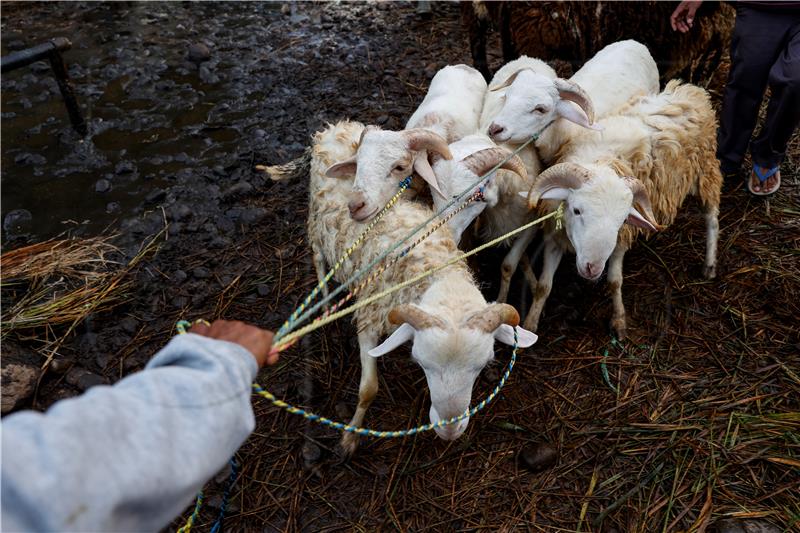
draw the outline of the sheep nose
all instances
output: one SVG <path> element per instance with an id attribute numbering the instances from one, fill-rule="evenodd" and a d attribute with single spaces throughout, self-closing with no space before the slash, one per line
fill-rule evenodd
<path id="1" fill-rule="evenodd" d="M 365 202 L 363 199 L 360 199 L 349 202 L 348 207 L 351 216 L 354 215 L 365 206 Z"/>
<path id="2" fill-rule="evenodd" d="M 488 135 L 492 138 L 493 138 L 498 135 L 504 131 L 504 127 L 500 126 L 495 123 L 492 123 L 489 128 L 488 131 Z"/>
<path id="3" fill-rule="evenodd" d="M 592 278 L 596 277 L 599 273 L 598 268 L 595 264 L 586 262 L 586 266 L 585 269 L 588 275 Z"/>

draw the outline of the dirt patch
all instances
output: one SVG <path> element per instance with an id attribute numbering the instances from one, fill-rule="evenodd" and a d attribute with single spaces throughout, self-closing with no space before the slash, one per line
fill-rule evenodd
<path id="1" fill-rule="evenodd" d="M 570 261 L 564 261 L 542 319 L 540 344 L 523 352 L 502 395 L 488 411 L 472 420 L 464 437 L 450 444 L 426 434 L 398 440 L 364 440 L 351 462 L 341 464 L 333 450 L 340 436 L 254 400 L 258 427 L 236 456 L 242 467 L 225 524 L 233 531 L 406 530 L 594 530 L 615 528 L 620 531 L 676 530 L 744 512 L 790 529 L 798 517 L 796 476 L 800 359 L 798 326 L 800 283 L 800 193 L 797 175 L 800 139 L 794 137 L 780 193 L 767 204 L 732 186 L 722 200 L 719 278 L 703 281 L 704 228 L 696 202 L 690 201 L 672 228 L 636 245 L 626 256 L 624 294 L 631 340 L 618 347 L 606 333 L 611 306 L 603 285 L 581 281 Z M 22 71 L 3 77 L 3 212 L 25 208 L 33 215 L 28 231 L 5 237 L 4 246 L 13 247 L 63 231 L 62 219 L 74 219 L 74 235 L 91 235 L 119 216 L 120 246 L 130 256 L 147 237 L 167 228 L 157 255 L 134 272 L 131 297 L 113 312 L 91 316 L 59 349 L 56 368 L 43 375 L 37 393 L 21 405 L 40 409 L 97 383 L 115 381 L 141 367 L 172 336 L 177 319 L 227 317 L 276 329 L 315 284 L 305 234 L 308 189 L 303 181 L 273 184 L 252 170 L 256 163 L 282 163 L 300 154 L 314 131 L 345 116 L 398 129 L 421 99 L 430 77 L 444 64 L 470 61 L 456 5 L 435 4 L 432 20 L 419 20 L 408 3 L 297 4 L 294 9 L 266 4 L 37 4 L 10 10 L 3 3 L 3 53 L 14 40 L 43 39 L 59 31 L 73 39 L 73 75 L 92 130 L 91 139 L 77 144 L 50 83 Z M 344 320 L 304 339 L 258 378 L 273 393 L 326 415 L 345 419 L 356 402 L 359 370 L 354 328 Z M 366 419 L 371 428 L 396 429 L 427 421 L 428 401 L 422 371 L 400 353 L 380 359 L 380 392 Z M 207 530 L 215 518 L 226 474 L 211 482 L 197 531 Z M 488 298 L 496 295 L 500 253 L 483 255 L 479 271 Z M 497 359 L 480 377 L 473 397 L 482 398 L 496 383 L 509 351 L 498 348 Z M 40 339 L 17 339 L 26 364 L 44 362 Z M 556 452 L 532 469 L 519 453 L 544 446 Z M 529 302 L 524 284 L 515 279 L 510 302 L 524 311 Z M 46 198 L 61 211 L 49 221 Z"/>

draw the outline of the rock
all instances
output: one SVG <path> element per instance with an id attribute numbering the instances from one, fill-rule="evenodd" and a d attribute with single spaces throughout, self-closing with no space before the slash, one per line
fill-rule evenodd
<path id="1" fill-rule="evenodd" d="M 219 76 L 213 73 L 208 66 L 204 65 L 199 68 L 198 73 L 199 78 L 205 83 L 210 84 L 218 83 L 220 80 Z"/>
<path id="2" fill-rule="evenodd" d="M 22 50 L 26 48 L 24 41 L 17 39 L 18 40 L 13 40 L 8 42 L 7 47 L 9 51 L 17 51 Z"/>
<path id="3" fill-rule="evenodd" d="M 425 67 L 424 72 L 425 76 L 429 79 L 432 79 L 435 75 L 439 69 L 436 63 L 430 63 Z"/>
<path id="4" fill-rule="evenodd" d="M 306 464 L 309 465 L 318 462 L 322 456 L 322 452 L 319 446 L 310 441 L 306 441 L 303 445 L 301 450 L 302 456 Z"/>
<path id="5" fill-rule="evenodd" d="M 343 402 L 339 402 L 334 406 L 334 411 L 338 419 L 348 421 L 352 418 L 353 412 L 351 408 L 347 403 Z"/>
<path id="6" fill-rule="evenodd" d="M 128 316 L 120 321 L 120 326 L 123 331 L 129 334 L 134 334 L 138 330 L 139 324 L 138 320 L 130 316 Z"/>
<path id="7" fill-rule="evenodd" d="M 32 219 L 32 215 L 27 209 L 16 209 L 7 213 L 3 221 L 3 229 L 10 234 L 15 235 L 19 235 L 27 233 L 31 230 Z"/>
<path id="8" fill-rule="evenodd" d="M 385 114 L 380 116 L 376 119 L 376 124 L 381 125 L 383 125 L 387 123 L 389 119 L 388 115 Z"/>
<path id="9" fill-rule="evenodd" d="M 209 269 L 205 267 L 195 267 L 192 272 L 193 277 L 197 279 L 206 279 L 210 277 L 211 273 Z"/>
<path id="10" fill-rule="evenodd" d="M 519 463 L 533 472 L 541 472 L 553 466 L 556 462 L 558 458 L 558 452 L 554 447 L 548 444 L 541 443 L 539 444 L 527 445 L 523 447 L 519 454 Z"/>
<path id="11" fill-rule="evenodd" d="M 121 207 L 119 203 L 117 202 L 111 202 L 107 204 L 106 209 L 106 213 L 111 214 L 113 214 L 119 212 Z"/>
<path id="12" fill-rule="evenodd" d="M 192 62 L 197 63 L 201 63 L 210 60 L 211 56 L 210 48 L 203 43 L 198 42 L 190 45 L 187 52 L 187 59 Z"/>
<path id="13" fill-rule="evenodd" d="M 171 207 L 169 211 L 169 216 L 172 220 L 176 220 L 181 221 L 186 220 L 192 216 L 193 212 L 191 208 L 187 204 L 178 203 Z"/>
<path id="14" fill-rule="evenodd" d="M 222 177 L 226 175 L 225 168 L 221 165 L 215 165 L 212 169 L 213 173 L 218 176 Z"/>
<path id="15" fill-rule="evenodd" d="M 185 271 L 181 270 L 177 270 L 173 273 L 172 280 L 179 284 L 184 282 L 188 277 L 188 275 Z"/>
<path id="16" fill-rule="evenodd" d="M 4 414 L 11 411 L 21 402 L 25 400 L 33 394 L 39 374 L 39 370 L 32 366 L 17 364 L 8 364 L 2 371 L 2 394 L 0 411 Z"/>
<path id="17" fill-rule="evenodd" d="M 145 202 L 150 204 L 154 204 L 164 200 L 166 197 L 166 191 L 162 189 L 158 188 L 149 192 L 145 198 Z"/>
<path id="18" fill-rule="evenodd" d="M 122 174 L 127 174 L 132 173 L 137 169 L 134 163 L 130 161 L 125 160 L 118 163 L 115 168 L 115 173 L 119 175 Z"/>
<path id="19" fill-rule="evenodd" d="M 253 189 L 252 185 L 246 181 L 241 181 L 235 184 L 226 190 L 222 195 L 223 198 L 229 198 L 250 193 Z"/>
<path id="20" fill-rule="evenodd" d="M 46 158 L 38 154 L 34 154 L 26 152 L 23 152 L 16 155 L 14 159 L 15 164 L 20 165 L 42 165 L 46 163 Z"/>
<path id="21" fill-rule="evenodd" d="M 94 386 L 99 385 L 107 384 L 105 378 L 89 371 L 83 368 L 72 368 L 66 375 L 66 382 L 76 387 L 83 391 L 84 391 Z"/>
<path id="22" fill-rule="evenodd" d="M 37 74 L 42 74 L 47 72 L 50 70 L 50 66 L 48 62 L 44 61 L 37 61 L 29 65 L 31 71 Z"/>
<path id="23" fill-rule="evenodd" d="M 253 207 L 242 210 L 239 219 L 242 223 L 249 224 L 253 224 L 257 223 L 261 221 L 266 217 L 267 213 L 266 209 L 258 207 Z"/>
<path id="24" fill-rule="evenodd" d="M 106 179 L 99 179 L 95 184 L 95 192 L 100 193 L 106 193 L 112 191 L 112 185 L 110 181 Z"/>
<path id="25" fill-rule="evenodd" d="M 57 359 L 53 359 L 48 367 L 49 370 L 57 374 L 64 374 L 71 368 L 74 363 L 73 359 L 65 358 L 61 358 Z"/>
<path id="26" fill-rule="evenodd" d="M 186 307 L 189 301 L 186 297 L 182 296 L 178 296 L 172 299 L 172 306 L 178 309 L 182 309 Z"/>
<path id="27" fill-rule="evenodd" d="M 271 291 L 270 287 L 266 284 L 261 283 L 263 284 L 258 284 L 256 288 L 256 291 L 259 296 L 264 297 L 268 296 L 271 292 Z"/>
<path id="28" fill-rule="evenodd" d="M 723 519 L 716 522 L 711 526 L 710 531 L 716 533 L 780 533 L 782 529 L 762 520 L 750 519 L 731 519 Z"/>

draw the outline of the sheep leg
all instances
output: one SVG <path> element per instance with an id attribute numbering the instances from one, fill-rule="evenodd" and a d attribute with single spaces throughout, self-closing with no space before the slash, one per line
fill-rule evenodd
<path id="1" fill-rule="evenodd" d="M 530 311 L 525 320 L 524 327 L 530 331 L 535 332 L 538 328 L 539 319 L 546 301 L 551 291 L 554 276 L 563 255 L 563 250 L 552 238 L 548 237 L 545 242 L 542 273 L 539 277 Z"/>
<path id="2" fill-rule="evenodd" d="M 626 318 L 621 289 L 622 285 L 623 275 L 622 267 L 626 249 L 618 245 L 614 250 L 609 259 L 607 277 L 612 298 L 613 310 L 612 318 L 610 324 L 612 330 L 620 340 L 626 338 Z"/>
<path id="3" fill-rule="evenodd" d="M 535 235 L 535 228 L 530 228 L 523 232 L 517 237 L 508 253 L 506 255 L 501 266 L 501 282 L 500 291 L 497 298 L 497 303 L 505 303 L 507 300 L 511 280 L 516 270 L 520 260 Z"/>
<path id="4" fill-rule="evenodd" d="M 717 205 L 706 206 L 705 218 L 706 224 L 706 252 L 704 272 L 705 279 L 712 279 L 716 277 L 717 252 L 718 244 L 719 229 L 718 212 L 719 210 Z"/>
<path id="5" fill-rule="evenodd" d="M 359 391 L 359 401 L 354 415 L 349 424 L 355 427 L 362 427 L 366 411 L 372 402 L 377 393 L 378 387 L 377 360 L 367 353 L 377 346 L 377 336 L 369 332 L 359 333 L 358 338 L 360 350 L 361 372 Z M 345 458 L 351 456 L 357 447 L 359 439 L 358 435 L 349 432 L 344 434 L 340 442 L 341 449 Z"/>
<path id="6" fill-rule="evenodd" d="M 538 282 L 536 277 L 533 271 L 532 265 L 527 255 L 523 254 L 521 258 L 521 269 L 530 289 L 532 295 L 536 294 L 535 293 Z"/>
<path id="7" fill-rule="evenodd" d="M 323 297 L 327 298 L 329 294 L 329 291 L 327 283 L 323 283 L 326 273 L 326 263 L 323 255 L 316 247 L 312 246 L 313 260 L 318 282 L 322 284 L 322 291 Z"/>

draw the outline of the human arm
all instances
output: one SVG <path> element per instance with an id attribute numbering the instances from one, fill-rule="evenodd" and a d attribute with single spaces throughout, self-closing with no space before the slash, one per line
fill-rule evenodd
<path id="1" fill-rule="evenodd" d="M 686 33 L 692 28 L 696 12 L 702 3 L 702 0 L 685 0 L 680 2 L 680 3 L 673 12 L 670 18 L 671 27 L 675 31 L 679 31 L 682 33 Z"/>
<path id="2" fill-rule="evenodd" d="M 250 403 L 251 384 L 258 370 L 257 356 L 266 362 L 269 346 L 263 346 L 264 336 L 255 335 L 258 355 L 235 342 L 204 337 L 195 332 L 175 337 L 149 362 L 145 370 L 127 377 L 113 386 L 96 386 L 79 397 L 59 402 L 45 413 L 23 412 L 8 416 L 2 423 L 2 531 L 155 531 L 162 528 L 188 505 L 196 491 L 223 466 L 248 436 L 256 424 Z"/>

